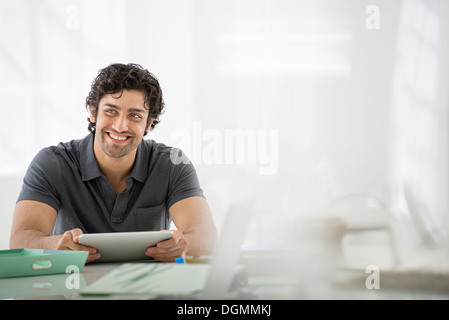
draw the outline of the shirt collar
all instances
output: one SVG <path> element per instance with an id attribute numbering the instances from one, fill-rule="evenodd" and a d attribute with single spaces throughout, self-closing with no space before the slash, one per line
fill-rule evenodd
<path id="1" fill-rule="evenodd" d="M 91 180 L 99 177 L 103 175 L 99 167 L 94 154 L 93 147 L 94 133 L 90 133 L 89 135 L 85 137 L 81 143 L 80 148 L 80 160 L 81 168 L 82 180 L 85 181 Z M 138 148 L 135 161 L 133 167 L 129 176 L 140 182 L 144 183 L 146 181 L 148 166 L 144 164 L 148 163 L 148 153 L 147 151 L 148 147 L 143 139 Z"/>
<path id="2" fill-rule="evenodd" d="M 148 165 L 148 147 L 143 139 L 142 140 L 137 150 L 136 157 L 133 167 L 129 176 L 142 183 L 146 181 L 147 177 Z"/>
<path id="3" fill-rule="evenodd" d="M 90 133 L 89 135 L 84 138 L 80 145 L 80 159 L 82 179 L 84 181 L 92 180 L 102 175 L 95 157 L 93 149 L 93 145 L 94 133 Z"/>

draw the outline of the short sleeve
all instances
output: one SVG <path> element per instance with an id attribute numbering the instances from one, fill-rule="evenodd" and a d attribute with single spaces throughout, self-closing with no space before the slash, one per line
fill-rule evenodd
<path id="1" fill-rule="evenodd" d="M 167 204 L 168 208 L 175 203 L 186 198 L 195 196 L 199 196 L 204 197 L 203 189 L 201 189 L 197 173 L 193 165 L 187 158 L 184 153 L 182 156 L 184 160 L 182 162 L 178 161 L 176 162 L 172 161 L 170 162 L 171 168 L 169 178 L 169 191 L 168 195 Z M 182 151 L 178 149 L 179 152 L 183 152 Z"/>
<path id="2" fill-rule="evenodd" d="M 29 166 L 24 178 L 22 188 L 17 201 L 26 200 L 33 200 L 45 203 L 57 210 L 60 206 L 60 202 L 55 182 L 58 166 L 57 160 L 54 153 L 51 148 L 44 148 L 34 158 Z"/>

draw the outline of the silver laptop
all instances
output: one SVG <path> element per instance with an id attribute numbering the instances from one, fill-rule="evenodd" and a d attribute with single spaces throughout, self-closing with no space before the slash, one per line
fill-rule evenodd
<path id="1" fill-rule="evenodd" d="M 235 274 L 241 251 L 242 246 L 244 242 L 250 222 L 252 214 L 254 209 L 255 199 L 251 198 L 234 203 L 229 209 L 220 234 L 220 238 L 213 254 L 209 273 L 204 290 L 200 298 L 203 299 L 224 299 L 229 289 Z"/>

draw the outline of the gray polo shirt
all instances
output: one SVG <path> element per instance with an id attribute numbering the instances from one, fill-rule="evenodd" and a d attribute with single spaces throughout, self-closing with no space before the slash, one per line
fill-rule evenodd
<path id="1" fill-rule="evenodd" d="M 177 201 L 193 196 L 204 196 L 199 184 L 196 172 L 192 164 L 183 162 L 175 164 L 169 159 L 172 148 L 151 140 L 143 140 L 137 149 L 136 159 L 131 172 L 126 181 L 126 190 L 117 195 L 109 182 L 99 169 L 93 150 L 93 133 L 84 138 L 42 149 L 35 157 L 28 168 L 18 200 L 35 200 L 48 204 L 58 212 L 53 234 L 59 234 L 74 228 L 80 228 L 84 233 L 107 232 L 151 231 L 169 228 L 171 220 L 168 210 Z"/>

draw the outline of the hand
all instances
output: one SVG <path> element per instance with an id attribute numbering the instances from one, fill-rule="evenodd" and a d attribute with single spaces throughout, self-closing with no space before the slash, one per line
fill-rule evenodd
<path id="1" fill-rule="evenodd" d="M 95 248 L 90 247 L 81 245 L 78 244 L 79 236 L 83 233 L 81 229 L 77 228 L 65 232 L 59 240 L 57 244 L 56 250 L 64 250 L 85 251 L 89 252 L 86 262 L 87 263 L 94 261 L 100 258 L 100 255 Z"/>
<path id="2" fill-rule="evenodd" d="M 157 260 L 164 262 L 174 262 L 176 258 L 180 257 L 185 253 L 187 246 L 187 240 L 184 236 L 183 233 L 178 230 L 171 230 L 173 234 L 172 238 L 159 242 L 156 246 L 148 248 L 146 251 L 146 255 L 150 256 Z"/>

